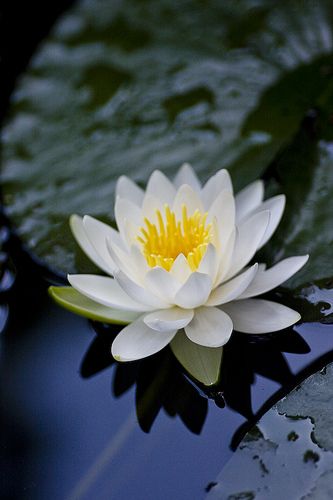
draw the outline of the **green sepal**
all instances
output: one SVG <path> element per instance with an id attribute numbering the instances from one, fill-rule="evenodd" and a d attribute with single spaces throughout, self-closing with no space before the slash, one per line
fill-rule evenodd
<path id="1" fill-rule="evenodd" d="M 208 387 L 217 383 L 219 379 L 223 349 L 222 347 L 212 348 L 198 345 L 188 339 L 184 331 L 180 330 L 172 341 L 170 345 L 173 353 L 179 362 L 192 377 Z"/>
<path id="2" fill-rule="evenodd" d="M 73 288 L 69 286 L 64 287 L 50 286 L 48 290 L 49 294 L 56 303 L 68 310 L 74 313 L 85 317 L 91 320 L 114 324 L 126 325 L 137 319 L 140 315 L 140 313 L 114 309 L 97 303 L 81 294 Z"/>

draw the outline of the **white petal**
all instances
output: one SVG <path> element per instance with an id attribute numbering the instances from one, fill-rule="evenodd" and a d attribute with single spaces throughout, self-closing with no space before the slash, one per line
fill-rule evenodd
<path id="1" fill-rule="evenodd" d="M 155 295 L 159 296 L 163 300 L 168 303 L 174 303 L 174 298 L 177 292 L 181 288 L 181 283 L 177 281 L 175 277 L 163 268 L 161 267 L 156 267 L 150 269 L 145 276 L 145 284 L 148 289 Z"/>
<path id="2" fill-rule="evenodd" d="M 180 168 L 177 173 L 174 180 L 174 184 L 178 189 L 181 185 L 186 184 L 192 187 L 192 189 L 198 192 L 202 191 L 201 190 L 201 184 L 193 169 L 190 164 L 186 163 L 184 163 Z"/>
<path id="3" fill-rule="evenodd" d="M 270 239 L 277 227 L 282 217 L 285 206 L 285 202 L 286 200 L 285 195 L 278 195 L 263 202 L 258 208 L 258 210 L 269 210 L 271 215 L 270 216 L 270 220 L 267 228 L 258 248 L 259 249 Z"/>
<path id="4" fill-rule="evenodd" d="M 305 255 L 306 256 L 296 256 L 284 259 L 266 271 L 264 266 L 260 266 L 254 279 L 250 285 L 239 297 L 239 299 L 247 298 L 262 294 L 278 286 L 287 280 L 306 264 L 309 256 Z"/>
<path id="5" fill-rule="evenodd" d="M 113 261 L 108 250 L 106 242 L 107 238 L 112 237 L 113 241 L 114 239 L 120 247 L 123 248 L 123 243 L 119 232 L 115 230 L 108 225 L 103 223 L 92 217 L 88 216 L 84 216 L 83 220 L 83 224 L 88 238 L 96 251 L 101 257 L 106 264 L 113 271 L 115 266 Z"/>
<path id="6" fill-rule="evenodd" d="M 133 266 L 140 275 L 140 276 L 144 276 L 151 268 L 148 264 L 146 259 L 143 254 L 140 248 L 137 244 L 133 244 L 130 249 L 130 258 L 132 262 Z"/>
<path id="7" fill-rule="evenodd" d="M 165 218 L 165 205 L 162 200 L 157 197 L 150 194 L 146 194 L 143 201 L 142 210 L 142 219 L 146 218 L 153 224 L 158 224 L 157 211 L 160 211 L 163 219 Z"/>
<path id="8" fill-rule="evenodd" d="M 173 211 L 175 212 L 176 218 L 181 220 L 182 216 L 182 208 L 185 204 L 187 211 L 187 215 L 190 216 L 198 209 L 203 214 L 203 206 L 200 198 L 198 194 L 189 185 L 185 184 L 180 187 L 175 197 L 173 207 Z"/>
<path id="9" fill-rule="evenodd" d="M 105 262 L 103 258 L 98 254 L 95 248 L 90 241 L 88 237 L 85 229 L 83 223 L 83 219 L 75 214 L 70 217 L 70 226 L 73 234 L 77 242 L 83 251 L 90 259 L 94 264 L 108 274 L 113 274 L 113 267 L 114 267 L 111 263 L 109 258 L 109 262 Z"/>
<path id="10" fill-rule="evenodd" d="M 126 228 L 126 223 L 128 222 L 138 230 L 140 226 L 142 226 L 143 222 L 141 209 L 136 205 L 130 201 L 126 199 L 121 198 L 117 198 L 115 204 L 115 216 L 118 229 L 121 235 L 124 242 L 128 245 L 132 244 L 132 241 L 128 241 L 128 232 Z"/>
<path id="11" fill-rule="evenodd" d="M 172 274 L 180 283 L 184 283 L 188 278 L 192 272 L 186 258 L 183 254 L 179 254 L 175 260 L 170 270 L 170 274 Z"/>
<path id="12" fill-rule="evenodd" d="M 121 248 L 109 237 L 106 241 L 108 251 L 115 264 L 114 270 L 113 274 L 115 275 L 119 270 L 123 272 L 129 276 L 132 280 L 141 285 L 142 285 L 146 267 L 141 267 L 136 265 L 136 262 L 131 253 L 129 253 Z"/>
<path id="13" fill-rule="evenodd" d="M 131 179 L 126 176 L 122 175 L 118 180 L 116 186 L 116 198 L 123 198 L 127 199 L 132 202 L 136 205 L 140 207 L 142 203 L 144 196 L 144 191 L 135 183 Z"/>
<path id="14" fill-rule="evenodd" d="M 212 204 L 209 211 L 207 222 L 211 222 L 215 218 L 217 221 L 217 226 L 219 235 L 219 239 L 222 249 L 226 244 L 235 226 L 235 204 L 233 195 L 230 191 L 224 190 L 218 196 Z"/>
<path id="15" fill-rule="evenodd" d="M 236 230 L 234 229 L 224 247 L 220 251 L 220 259 L 219 266 L 215 282 L 214 283 L 214 287 L 221 283 L 224 279 L 228 272 L 230 267 L 233 255 L 236 238 Z"/>
<path id="16" fill-rule="evenodd" d="M 148 182 L 146 192 L 147 195 L 151 195 L 159 199 L 163 204 L 167 204 L 170 206 L 172 206 L 174 198 L 176 194 L 176 190 L 174 186 L 168 178 L 159 170 L 155 170 L 151 175 Z"/>
<path id="17" fill-rule="evenodd" d="M 264 186 L 262 180 L 257 180 L 246 187 L 237 194 L 235 198 L 236 204 L 236 218 L 237 222 L 241 221 L 244 217 L 248 215 L 262 203 L 264 194 Z"/>
<path id="18" fill-rule="evenodd" d="M 223 347 L 212 348 L 201 346 L 189 340 L 184 331 L 180 330 L 176 335 L 172 341 L 170 346 L 175 356 L 179 362 L 189 373 L 193 377 L 205 385 L 209 386 L 218 382 L 222 358 Z"/>
<path id="19" fill-rule="evenodd" d="M 138 300 L 134 300 L 130 297 L 125 292 L 114 279 L 107 277 L 92 275 L 78 274 L 80 275 L 68 275 L 68 281 L 75 289 L 87 297 L 103 305 L 118 309 L 133 311 L 146 311 L 150 309 Z"/>
<path id="20" fill-rule="evenodd" d="M 213 244 L 209 244 L 205 253 L 200 263 L 198 268 L 198 272 L 201 273 L 206 274 L 210 276 L 213 283 L 215 280 L 218 268 L 218 263 L 219 263 L 216 249 Z"/>
<path id="21" fill-rule="evenodd" d="M 140 302 L 146 305 L 146 310 L 167 308 L 171 306 L 170 305 L 154 294 L 148 290 L 131 280 L 128 275 L 121 271 L 117 271 L 115 274 L 115 278 L 118 282 L 122 289 L 134 300 L 140 300 Z"/>
<path id="22" fill-rule="evenodd" d="M 161 332 L 184 328 L 193 318 L 194 312 L 192 309 L 183 309 L 176 307 L 172 307 L 174 308 L 160 310 L 150 313 L 144 317 L 144 321 L 148 326 L 154 330 Z"/>
<path id="23" fill-rule="evenodd" d="M 214 290 L 212 292 L 206 304 L 206 305 L 210 306 L 214 306 L 226 303 L 236 299 L 238 297 L 246 290 L 251 283 L 255 277 L 258 269 L 258 264 L 255 264 L 239 275 L 227 282 L 221 285 Z"/>
<path id="24" fill-rule="evenodd" d="M 287 328 L 297 322 L 301 317 L 299 313 L 281 304 L 261 299 L 247 299 L 224 304 L 222 309 L 229 314 L 233 322 L 235 330 L 246 333 L 259 334 L 272 332 Z"/>
<path id="25" fill-rule="evenodd" d="M 211 291 L 212 284 L 212 280 L 208 275 L 196 272 L 192 273 L 184 284 L 177 293 L 174 300 L 175 304 L 182 308 L 189 309 L 195 308 L 205 303 L 207 300 Z"/>
<path id="26" fill-rule="evenodd" d="M 268 211 L 256 213 L 242 221 L 238 226 L 236 236 L 236 240 L 231 264 L 229 270 L 225 279 L 229 279 L 239 272 L 252 258 L 257 250 L 268 225 L 270 218 L 270 212 Z"/>
<path id="27" fill-rule="evenodd" d="M 233 325 L 232 321 L 228 315 L 219 309 L 214 307 L 201 307 L 196 310 L 193 320 L 185 327 L 186 334 L 191 341 L 197 344 L 208 347 L 220 347 L 227 343 L 231 335 L 233 329 Z"/>
<path id="28" fill-rule="evenodd" d="M 201 196 L 202 200 L 205 210 L 208 210 L 211 205 L 222 191 L 226 190 L 232 193 L 233 191 L 232 183 L 228 171 L 225 169 L 221 169 L 207 181 L 202 190 Z"/>
<path id="29" fill-rule="evenodd" d="M 140 318 L 123 329 L 117 336 L 113 342 L 111 351 L 114 358 L 119 361 L 130 361 L 144 358 L 153 354 L 154 354 L 164 348 L 172 339 L 176 335 L 176 330 L 162 333 L 150 329 Z"/>

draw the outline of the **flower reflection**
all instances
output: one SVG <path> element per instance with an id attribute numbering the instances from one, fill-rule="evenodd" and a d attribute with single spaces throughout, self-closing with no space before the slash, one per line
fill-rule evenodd
<path id="1" fill-rule="evenodd" d="M 256 374 L 279 383 L 282 390 L 291 388 L 296 382 L 296 376 L 292 373 L 284 356 L 284 352 L 303 354 L 310 352 L 309 346 L 299 334 L 290 329 L 279 335 L 273 334 L 262 337 L 243 335 L 234 336 L 225 348 L 219 384 L 211 387 L 204 386 L 196 381 L 190 380 L 168 348 L 149 358 L 125 364 L 116 363 L 107 348 L 117 332 L 112 328 L 95 323 L 96 336 L 85 355 L 81 365 L 81 375 L 86 378 L 95 375 L 100 371 L 115 364 L 112 388 L 115 397 L 119 397 L 135 385 L 136 408 L 139 425 L 145 432 L 149 432 L 161 408 L 171 417 L 179 416 L 189 431 L 200 434 L 208 412 L 208 399 L 214 400 L 221 409 L 225 406 L 239 413 L 248 420 L 255 418 L 252 407 L 251 394 L 251 387 L 254 383 Z"/>

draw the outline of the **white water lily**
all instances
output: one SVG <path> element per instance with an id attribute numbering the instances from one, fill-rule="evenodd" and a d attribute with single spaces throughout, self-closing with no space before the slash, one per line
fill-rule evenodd
<path id="1" fill-rule="evenodd" d="M 124 175 L 118 181 L 116 191 L 115 215 L 118 231 L 90 216 L 80 217 L 75 215 L 71 217 L 71 228 L 80 246 L 93 262 L 110 276 L 80 274 L 68 276 L 69 282 L 79 293 L 107 310 L 120 310 L 126 315 L 127 311 L 132 322 L 119 333 L 112 344 L 112 354 L 118 361 L 131 361 L 152 355 L 170 343 L 175 354 L 185 367 L 197 356 L 201 364 L 207 358 L 221 355 L 221 348 L 229 339 L 233 330 L 253 334 L 272 332 L 289 327 L 300 319 L 298 312 L 275 302 L 254 298 L 276 287 L 288 279 L 306 263 L 308 256 L 289 257 L 268 269 L 261 263 L 249 264 L 258 249 L 262 247 L 273 234 L 281 218 L 285 204 L 284 194 L 263 201 L 264 190 L 262 181 L 255 181 L 235 196 L 228 170 L 220 170 L 202 186 L 193 170 L 188 164 L 183 164 L 172 183 L 161 171 L 152 172 L 145 192 Z"/>

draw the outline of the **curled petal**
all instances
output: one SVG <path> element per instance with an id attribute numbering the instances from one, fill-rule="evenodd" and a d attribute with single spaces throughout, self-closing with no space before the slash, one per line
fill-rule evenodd
<path id="1" fill-rule="evenodd" d="M 159 332 L 150 328 L 140 318 L 123 329 L 117 336 L 113 342 L 111 352 L 115 359 L 123 362 L 141 359 L 156 353 L 165 347 L 172 340 L 175 335 L 177 330 L 166 332 Z"/>
<path id="2" fill-rule="evenodd" d="M 272 332 L 284 329 L 296 323 L 301 317 L 299 313 L 281 304 L 261 299 L 245 299 L 222 305 L 223 310 L 232 318 L 235 330 L 246 333 L 255 334 L 260 334 Z"/>
<path id="3" fill-rule="evenodd" d="M 175 185 L 177 189 L 184 184 L 190 185 L 192 189 L 198 192 L 202 191 L 201 190 L 201 184 L 196 174 L 190 164 L 186 163 L 184 163 L 180 168 L 177 173 L 174 180 L 174 185 Z"/>
<path id="4" fill-rule="evenodd" d="M 217 308 L 213 307 L 201 307 L 197 309 L 196 308 L 194 317 L 190 323 L 185 328 L 186 335 L 191 341 L 197 344 L 208 347 L 220 347 L 227 343 L 231 335 L 233 328 L 233 324 L 228 314 Z"/>
<path id="5" fill-rule="evenodd" d="M 199 273 L 197 272 L 193 272 L 182 286 L 175 296 L 174 303 L 180 307 L 187 309 L 190 309 L 198 307 L 202 305 L 206 302 L 211 291 L 212 284 L 212 280 L 208 275 Z"/>
<path id="6" fill-rule="evenodd" d="M 302 268 L 306 263 L 309 256 L 305 255 L 306 256 L 296 256 L 284 259 L 266 271 L 265 266 L 259 267 L 258 272 L 249 286 L 239 297 L 239 299 L 243 299 L 253 297 L 265 293 L 274 288 L 275 288 L 287 280 Z"/>
<path id="7" fill-rule="evenodd" d="M 144 317 L 144 321 L 147 325 L 154 330 L 161 332 L 184 328 L 192 319 L 195 312 L 191 309 L 183 309 L 176 307 L 171 308 L 157 311 L 150 313 Z"/>
<path id="8" fill-rule="evenodd" d="M 237 222 L 239 222 L 254 210 L 259 207 L 263 200 L 264 192 L 264 186 L 262 180 L 258 180 L 245 187 L 243 190 L 242 190 L 235 196 L 236 208 L 236 218 Z"/>

